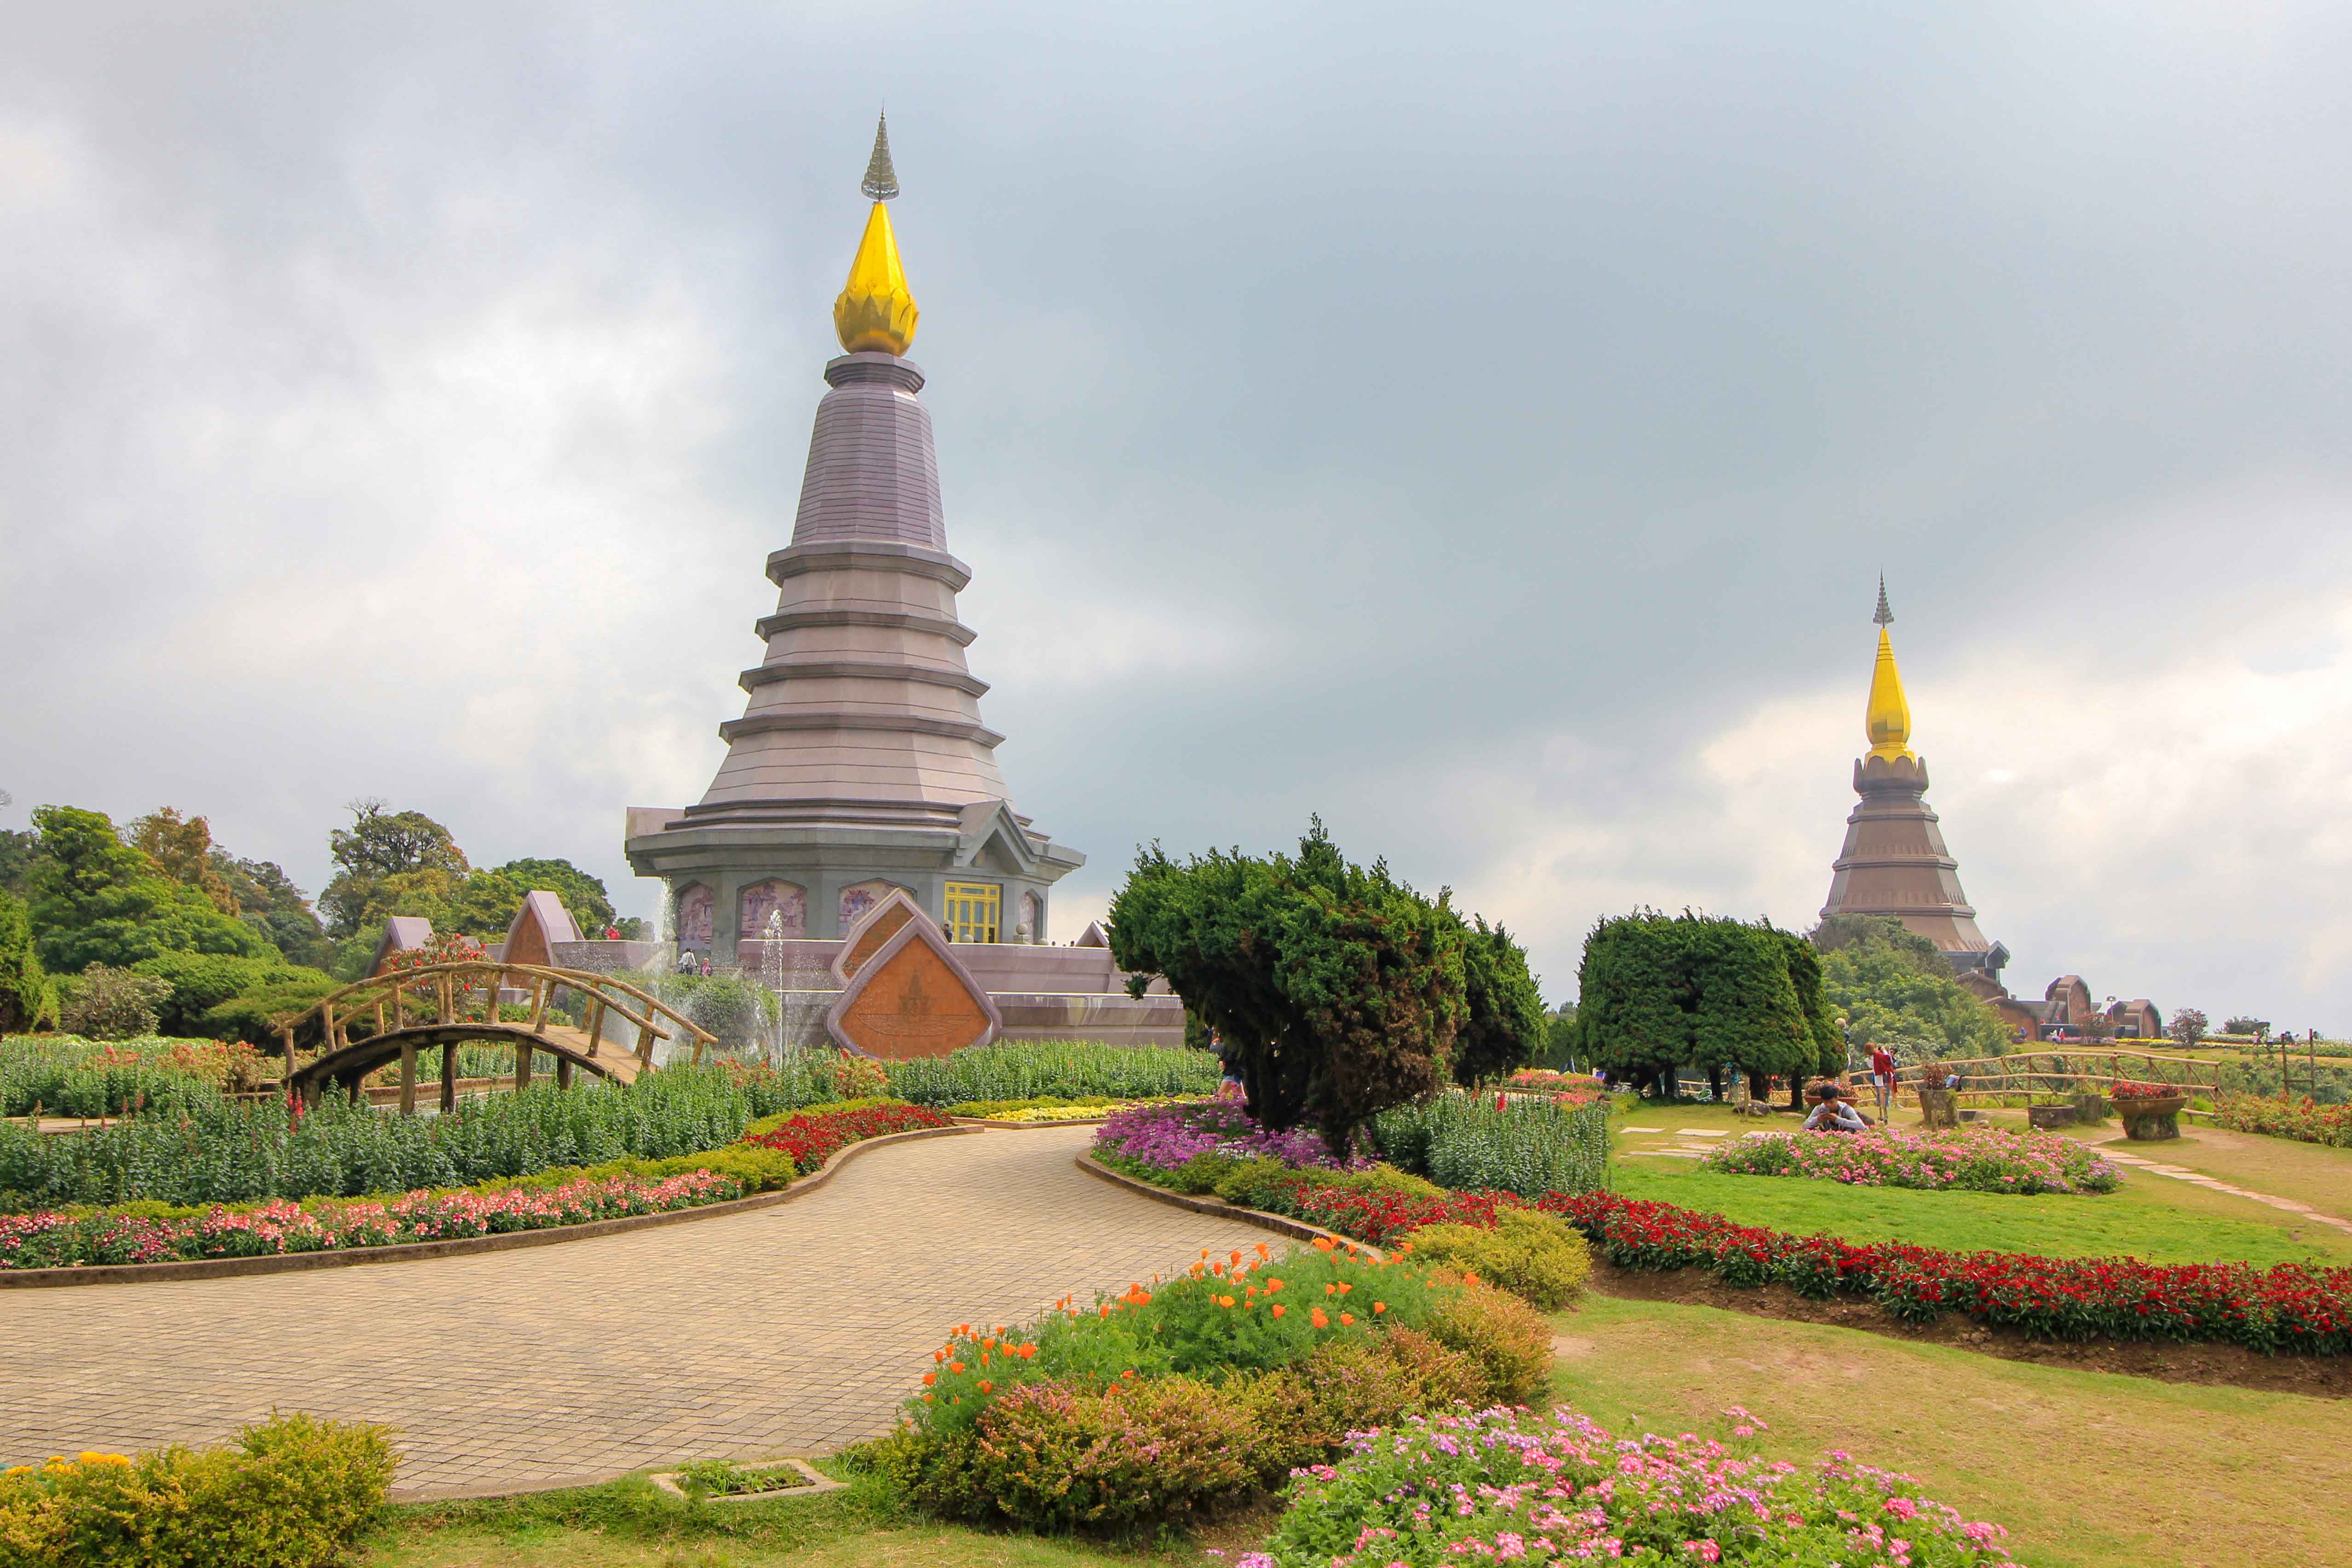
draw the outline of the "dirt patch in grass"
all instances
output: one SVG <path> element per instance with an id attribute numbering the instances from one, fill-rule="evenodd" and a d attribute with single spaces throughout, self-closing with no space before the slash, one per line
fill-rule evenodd
<path id="1" fill-rule="evenodd" d="M 1591 1288 L 1620 1299 L 1702 1306 L 1752 1315 L 1862 1331 L 1921 1343 L 1939 1345 L 2048 1366 L 2341 1399 L 2352 1397 L 2352 1357 L 2265 1356 L 2237 1345 L 2100 1341 L 2078 1343 L 2032 1339 L 2015 1328 L 1981 1326 L 1955 1313 L 1927 1325 L 1906 1324 L 1873 1302 L 1845 1297 L 1814 1301 L 1780 1284 L 1752 1288 L 1733 1286 L 1698 1267 L 1664 1273 L 1624 1270 L 1595 1258 Z"/>

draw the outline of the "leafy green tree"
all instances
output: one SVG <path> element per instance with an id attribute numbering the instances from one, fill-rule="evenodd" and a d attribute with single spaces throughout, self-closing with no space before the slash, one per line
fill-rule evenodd
<path id="1" fill-rule="evenodd" d="M 1601 921 L 1587 939 L 1581 965 L 1576 1029 L 1579 1054 L 1660 1093 L 1683 1066 L 1705 1068 L 1720 1089 L 1720 1072 L 1726 1066 L 1746 1073 L 1759 1095 L 1768 1076 L 1801 1079 L 1828 1055 L 1838 1037 L 1819 994 L 1818 977 L 1800 940 L 1760 921 L 1755 925 L 1692 914 L 1670 917 L 1647 910 Z"/>
<path id="2" fill-rule="evenodd" d="M 1152 974 L 1163 975 L 1190 1009 L 1221 1035 L 1244 1086 L 1249 1112 L 1265 1125 L 1282 1130 L 1312 1121 L 1333 1150 L 1346 1149 L 1356 1129 L 1380 1110 L 1428 1097 L 1447 1081 L 1454 1041 L 1467 1016 L 1464 924 L 1442 900 L 1432 902 L 1394 879 L 1383 862 L 1367 869 L 1346 861 L 1317 819 L 1294 857 L 1216 851 L 1179 864 L 1155 845 L 1143 852 L 1110 906 L 1112 953 L 1139 988 Z"/>
<path id="3" fill-rule="evenodd" d="M 148 857 L 165 877 L 203 894 L 220 911 L 234 918 L 242 912 L 234 890 L 215 864 L 215 849 L 205 816 L 184 819 L 176 808 L 163 807 L 129 823 L 127 842 Z"/>
<path id="4" fill-rule="evenodd" d="M 149 857 L 121 841 L 110 819 L 100 813 L 46 805 L 33 814 L 44 851 L 32 874 L 30 912 L 39 955 L 51 972 L 76 973 L 96 963 L 122 968 L 161 952 L 175 951 L 257 955 L 268 944 L 239 921 L 221 912 L 204 894 L 160 875 Z"/>
<path id="5" fill-rule="evenodd" d="M 525 891 L 546 890 L 555 891 L 586 938 L 600 939 L 606 926 L 615 924 L 615 912 L 604 882 L 563 859 L 529 858 L 512 860 L 497 868 L 499 872 L 511 875 L 522 882 Z"/>
<path id="6" fill-rule="evenodd" d="M 1830 1006 L 1846 1016 L 1854 1041 L 1886 1046 L 1895 1056 L 1922 1059 L 1963 1058 L 2003 1054 L 2010 1043 L 2009 1032 L 1991 1007 L 1957 984 L 1948 961 L 1932 943 L 1889 917 L 1840 915 L 1824 921 L 1810 937 L 1820 954 L 1822 990 Z"/>
<path id="7" fill-rule="evenodd" d="M 40 842 L 37 832 L 26 830 L 0 830 L 0 891 L 22 900 L 29 894 L 31 870 L 40 855 Z"/>
<path id="8" fill-rule="evenodd" d="M 1555 1070 L 1568 1070 L 1579 1064 L 1577 1025 L 1578 1005 L 1570 1001 L 1547 1014 L 1545 1042 L 1540 1064 Z"/>
<path id="9" fill-rule="evenodd" d="M 504 938 L 530 888 L 522 879 L 505 869 L 476 871 L 465 878 L 449 898 L 436 907 L 420 904 L 405 904 L 396 912 L 425 915 L 433 920 L 436 931 L 461 931 L 491 942 Z"/>
<path id="10" fill-rule="evenodd" d="M 2211 1026 L 2207 1016 L 2200 1009 L 2183 1008 L 2172 1014 L 2168 1032 L 2176 1042 L 2186 1049 L 2196 1049 Z"/>
<path id="11" fill-rule="evenodd" d="M 388 812 L 384 800 L 370 798 L 352 803 L 353 826 L 331 832 L 331 856 L 339 868 L 318 900 L 331 936 L 340 940 L 352 936 L 362 926 L 394 913 L 424 913 L 450 900 L 472 868 L 446 827 L 420 812 Z"/>
<path id="12" fill-rule="evenodd" d="M 1463 930 L 1465 1018 L 1454 1042 L 1451 1071 L 1456 1083 L 1469 1085 L 1497 1079 L 1529 1064 L 1546 1047 L 1548 1022 L 1538 984 L 1529 970 L 1526 952 L 1498 925 L 1490 931 L 1482 917 L 1474 917 L 1474 923 Z"/>
<path id="13" fill-rule="evenodd" d="M 236 858 L 215 849 L 214 865 L 236 893 L 243 921 L 276 946 L 289 964 L 321 969 L 331 961 L 333 947 L 310 901 L 278 863 Z"/>
<path id="14" fill-rule="evenodd" d="M 47 975 L 36 951 L 30 921 L 25 905 L 15 897 L 0 891 L 0 1035 L 56 1026 L 60 1003 L 55 982 Z"/>

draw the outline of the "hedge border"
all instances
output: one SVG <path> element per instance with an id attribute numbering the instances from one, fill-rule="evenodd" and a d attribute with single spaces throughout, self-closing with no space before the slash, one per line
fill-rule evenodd
<path id="1" fill-rule="evenodd" d="M 243 1258 L 0 1271 L 0 1289 L 40 1289 L 271 1275 L 331 1268 L 414 1261 L 576 1241 L 688 1221 L 719 1217 L 773 1207 L 791 1201 L 824 1184 L 839 1167 L 862 1152 L 894 1142 L 987 1131 L 985 1127 L 961 1125 L 912 1130 L 855 1142 L 835 1152 L 814 1173 L 796 1178 L 784 1189 L 695 1207 L 530 1230 L 375 1247 L 360 1247 Z"/>
<path id="2" fill-rule="evenodd" d="M 1023 1131 L 1081 1126 L 1097 1126 L 1108 1121 L 1108 1116 L 1055 1120 L 1051 1121 L 1024 1122 L 1001 1121 L 983 1118 L 955 1116 L 950 1119 L 960 1127 L 977 1128 L 996 1131 Z"/>
<path id="3" fill-rule="evenodd" d="M 1240 1206 L 1213 1195 L 1195 1196 L 1174 1192 L 1107 1167 L 1084 1152 L 1076 1158 L 1078 1167 L 1087 1173 L 1143 1196 L 1197 1213 L 1227 1218 L 1299 1240 L 1328 1240 L 1339 1245 L 1355 1247 L 1377 1258 L 1387 1257 L 1383 1249 L 1353 1237 L 1286 1216 Z"/>

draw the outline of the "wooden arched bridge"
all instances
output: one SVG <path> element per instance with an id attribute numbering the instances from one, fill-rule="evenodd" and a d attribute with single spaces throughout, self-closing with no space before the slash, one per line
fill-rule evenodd
<path id="1" fill-rule="evenodd" d="M 538 1051 L 552 1057 L 558 1085 L 569 1088 L 578 1071 L 627 1082 L 650 1065 L 657 1041 L 690 1042 L 695 1062 L 717 1037 L 642 989 L 606 973 L 473 960 L 391 971 L 345 986 L 302 1011 L 275 1020 L 287 1056 L 283 1089 L 314 1105 L 331 1082 L 358 1100 L 368 1075 L 396 1060 L 400 1068 L 400 1108 L 405 1113 L 415 1110 L 416 1055 L 420 1049 L 441 1047 L 440 1109 L 455 1109 L 459 1044 L 468 1041 L 507 1043 L 515 1049 L 515 1088 L 528 1087 Z M 613 1020 L 635 1026 L 634 1047 L 614 1050 L 605 1032 Z M 498 999 L 502 989 L 525 992 L 521 1018 L 505 1018 Z M 298 1041 L 316 1034 L 318 1055 L 306 1062 L 298 1059 Z M 582 1021 L 575 1026 L 565 1016 L 576 1004 Z"/>

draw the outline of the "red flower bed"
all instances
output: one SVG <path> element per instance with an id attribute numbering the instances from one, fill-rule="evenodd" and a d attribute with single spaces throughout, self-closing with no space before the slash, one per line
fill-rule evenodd
<path id="1" fill-rule="evenodd" d="M 1724 1216 L 1603 1192 L 1547 1194 L 1532 1206 L 1565 1218 L 1615 1266 L 1646 1272 L 1703 1267 L 1736 1286 L 1782 1283 L 1816 1300 L 1842 1293 L 1872 1300 L 1905 1321 L 1925 1323 L 1948 1311 L 2051 1339 L 2214 1341 L 2238 1343 L 2265 1353 L 2352 1354 L 2352 1269 L 2280 1265 L 2266 1269 L 2242 1264 L 2158 1266 L 2126 1258 L 2061 1258 L 1988 1252 L 1965 1254 L 1895 1242 L 1860 1244 L 1738 1225 Z M 1272 1207 L 1377 1247 L 1391 1244 L 1423 1226 L 1446 1222 L 1492 1226 L 1499 1209 L 1526 1205 L 1507 1192 L 1454 1192 L 1440 1197 L 1337 1187 L 1305 1173 L 1284 1185 Z"/>
<path id="2" fill-rule="evenodd" d="M 1500 1207 L 1524 1205 L 1515 1194 L 1493 1191 L 1450 1192 L 1442 1197 L 1421 1197 L 1400 1192 L 1349 1189 L 1327 1185 L 1307 1175 L 1288 1182 L 1278 1206 L 1292 1216 L 1376 1246 L 1384 1246 L 1427 1224 L 1459 1223 L 1491 1228 Z"/>
<path id="3" fill-rule="evenodd" d="M 2260 1352 L 2352 1353 L 2352 1269 L 2282 1265 L 2264 1269 L 2243 1264 L 2160 1266 L 2128 1258 L 2057 1258 L 1987 1252 L 1963 1254 L 1894 1242 L 1857 1245 L 1825 1237 L 1799 1237 L 1668 1205 L 1633 1200 L 1607 1193 L 1547 1195 L 1538 1205 L 1574 1224 L 1616 1266 L 1650 1271 L 1704 1266 L 1735 1284 L 1785 1283 L 1817 1300 L 1840 1292 L 1871 1298 L 1905 1321 L 1925 1323 L 1948 1310 L 2053 1339 L 2203 1340 L 2237 1342 Z"/>
<path id="4" fill-rule="evenodd" d="M 799 1173 L 813 1172 L 835 1152 L 853 1142 L 894 1132 L 955 1125 L 950 1117 L 927 1108 L 898 1102 L 793 1115 L 771 1131 L 744 1140 L 746 1143 L 788 1152 Z"/>

